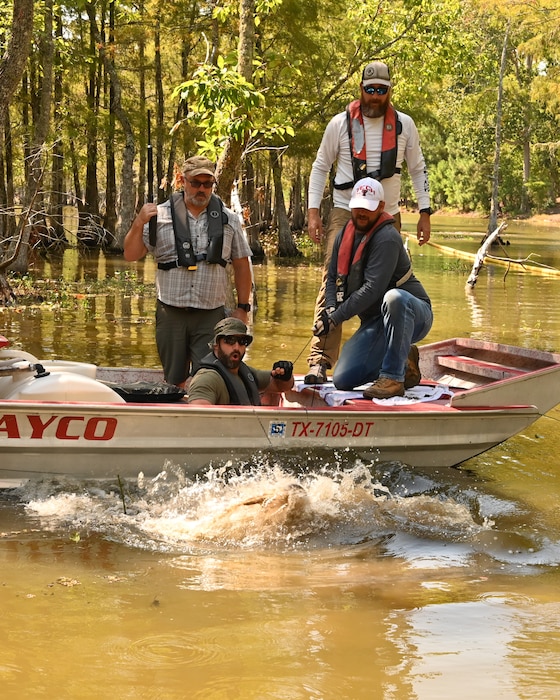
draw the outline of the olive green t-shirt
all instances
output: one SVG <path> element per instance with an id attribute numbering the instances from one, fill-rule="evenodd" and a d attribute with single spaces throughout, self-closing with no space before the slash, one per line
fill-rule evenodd
<path id="1" fill-rule="evenodd" d="M 188 404 L 194 400 L 203 399 L 215 405 L 230 405 L 230 398 L 225 381 L 217 371 L 205 368 L 201 368 L 194 376 L 189 387 L 187 400 Z M 250 370 L 255 377 L 259 391 L 264 391 L 272 379 L 269 371 L 259 370 L 249 367 Z M 238 396 L 245 398 L 247 403 L 250 404 L 248 393 L 242 380 L 238 375 L 231 373 L 231 379 L 236 389 Z"/>

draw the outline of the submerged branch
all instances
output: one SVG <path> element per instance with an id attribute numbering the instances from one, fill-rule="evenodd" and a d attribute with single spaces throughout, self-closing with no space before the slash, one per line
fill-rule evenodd
<path id="1" fill-rule="evenodd" d="M 477 283 L 478 275 L 484 263 L 484 260 L 488 253 L 489 248 L 499 235 L 507 226 L 506 222 L 502 222 L 485 240 L 478 251 L 470 274 L 466 283 L 472 287 Z"/>

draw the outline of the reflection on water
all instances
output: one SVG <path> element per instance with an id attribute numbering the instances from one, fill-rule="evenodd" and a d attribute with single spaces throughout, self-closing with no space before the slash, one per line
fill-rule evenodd
<path id="1" fill-rule="evenodd" d="M 505 497 L 498 485 L 461 470 L 414 471 L 399 463 L 368 465 L 341 457 L 338 465 L 313 472 L 294 472 L 272 464 L 257 470 L 212 471 L 198 481 L 189 481 L 171 466 L 157 478 L 132 484 L 49 482 L 31 484 L 4 498 L 17 515 L 11 532 L 0 526 L 0 555 L 5 606 L 0 624 L 4 697 L 17 698 L 28 683 L 45 688 L 45 697 L 57 697 L 59 687 L 70 688 L 66 697 L 107 698 L 116 694 L 120 697 L 155 697 L 165 688 L 164 697 L 395 698 L 474 697 L 525 697 L 530 673 L 532 697 L 546 698 L 550 683 L 560 683 L 558 636 L 550 626 L 558 607 L 559 534 L 521 497 Z M 546 675 L 538 677 L 541 659 L 547 659 Z M 67 659 L 72 658 L 73 679 L 68 677 Z"/>
<path id="2" fill-rule="evenodd" d="M 160 367 L 154 340 L 155 290 L 153 283 L 155 270 L 152 259 L 129 265 L 120 257 L 93 254 L 86 259 L 78 257 L 76 251 L 70 250 L 65 253 L 64 268 L 58 267 L 53 262 L 45 263 L 34 272 L 50 280 L 62 276 L 78 280 L 114 278 L 119 275 L 132 274 L 145 285 L 139 293 L 120 293 L 76 294 L 76 298 L 63 300 L 50 307 L 41 306 L 0 309 L 0 331 L 16 345 L 39 357 L 81 360 L 100 364 Z M 434 325 L 425 343 L 455 336 L 467 336 L 550 350 L 559 348 L 560 307 L 547 303 L 545 314 L 542 301 L 557 298 L 560 279 L 510 272 L 505 276 L 505 268 L 485 266 L 474 290 L 465 284 L 471 265 L 446 256 L 428 245 L 420 248 L 413 242 L 410 246 L 415 272 L 428 290 L 434 306 Z M 279 358 L 296 360 L 296 371 L 305 372 L 316 292 L 320 283 L 321 271 L 317 265 L 289 266 L 271 263 L 254 267 L 258 309 L 252 320 L 256 339 L 248 354 L 250 362 L 266 366 Z M 346 339 L 356 329 L 356 320 L 345 324 L 343 334 Z"/>
<path id="3" fill-rule="evenodd" d="M 364 464 L 345 452 L 328 463 L 313 455 L 289 464 L 269 456 L 255 456 L 251 467 L 210 472 L 193 482 L 171 465 L 158 478 L 130 483 L 37 482 L 0 496 L 0 679 L 3 697 L 221 699 L 232 698 L 433 700 L 437 698 L 551 698 L 560 684 L 559 586 L 560 498 L 558 471 L 560 409 L 554 409 L 526 432 L 453 470 L 413 470 L 402 464 Z M 116 365 L 159 366 L 154 343 L 154 267 L 150 261 L 129 266 L 120 259 L 93 254 L 87 261 L 68 250 L 63 265 L 44 263 L 35 272 L 48 279 L 95 280 L 133 270 L 146 285 L 142 294 L 101 294 L 64 300 L 51 307 L 0 309 L 0 333 L 35 355 Z M 411 244 L 414 268 L 434 299 L 435 324 L 426 342 L 454 336 L 470 336 L 550 350 L 560 349 L 560 317 L 552 300 L 558 297 L 560 280 L 485 269 L 473 291 L 464 289 L 470 266 L 445 259 L 437 250 Z M 272 264 L 254 267 L 259 306 L 250 361 L 266 367 L 278 358 L 297 359 L 296 369 L 303 372 L 320 269 L 316 266 L 288 267 Z M 537 236 L 509 228 L 510 250 L 524 237 L 541 250 L 556 248 L 550 228 Z"/>

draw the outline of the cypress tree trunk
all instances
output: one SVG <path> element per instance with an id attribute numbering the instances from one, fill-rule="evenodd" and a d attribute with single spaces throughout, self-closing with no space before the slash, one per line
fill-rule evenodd
<path id="1" fill-rule="evenodd" d="M 97 128 L 99 104 L 98 89 L 98 68 L 96 42 L 98 34 L 96 20 L 96 2 L 87 2 L 86 7 L 89 20 L 89 49 L 91 60 L 88 71 L 88 82 L 86 98 L 87 102 L 86 125 L 86 145 L 87 151 L 85 192 L 84 193 L 83 211 L 87 212 L 97 219 L 99 218 L 99 198 L 97 174 L 98 149 L 97 145 L 98 133 Z M 79 226 L 88 224 L 87 217 L 85 221 L 80 221 Z"/>
<path id="2" fill-rule="evenodd" d="M 29 258 L 29 243 L 33 227 L 41 234 L 47 232 L 45 213 L 42 205 L 43 195 L 42 189 L 47 157 L 46 141 L 50 125 L 50 115 L 52 100 L 54 44 L 53 39 L 53 5 L 52 0 L 45 0 L 44 23 L 39 43 L 39 59 L 42 69 L 42 78 L 38 102 L 38 108 L 35 114 L 34 131 L 31 143 L 29 165 L 24 203 L 24 209 L 33 216 L 33 208 L 41 213 L 37 216 L 30 217 L 21 232 L 21 243 L 14 261 L 10 268 L 20 273 L 27 273 Z"/>
<path id="3" fill-rule="evenodd" d="M 296 246 L 292 237 L 289 222 L 286 211 L 284 195 L 282 185 L 282 171 L 281 156 L 279 151 L 273 151 L 271 154 L 271 163 L 274 183 L 275 203 L 275 213 L 277 221 L 278 231 L 278 257 L 296 257 L 301 255 Z"/>
<path id="4" fill-rule="evenodd" d="M 119 216 L 115 238 L 111 247 L 122 252 L 124 239 L 135 216 L 135 193 L 133 171 L 133 165 L 135 153 L 135 141 L 130 121 L 127 114 L 122 106 L 122 92 L 120 82 L 116 68 L 105 46 L 99 40 L 100 54 L 110 79 L 112 88 L 112 102 L 111 107 L 123 130 L 125 138 L 125 144 L 122 155 Z"/>
<path id="5" fill-rule="evenodd" d="M 255 0 L 240 0 L 240 12 L 238 50 L 238 71 L 248 82 L 252 82 L 253 76 L 253 54 L 255 30 L 254 16 L 255 10 Z M 218 182 L 218 193 L 227 204 L 230 202 L 231 192 L 234 181 L 238 175 L 241 160 L 248 136 L 246 133 L 241 139 L 228 138 L 216 169 L 216 178 Z"/>
<path id="6" fill-rule="evenodd" d="M 52 154 L 51 187 L 49 202 L 49 217 L 51 228 L 51 233 L 54 239 L 51 243 L 63 247 L 67 242 L 64 226 L 64 220 L 63 216 L 65 199 L 64 154 L 63 140 L 57 139 L 53 145 Z M 63 81 L 60 60 L 60 51 L 55 49 L 54 98 L 53 118 L 55 123 L 60 123 L 62 119 L 63 87 Z M 58 40 L 62 40 L 62 18 L 58 10 L 55 18 L 56 30 L 56 36 Z"/>
<path id="7" fill-rule="evenodd" d="M 503 106 L 503 83 L 506 66 L 507 52 L 507 46 L 509 37 L 510 21 L 508 21 L 502 49 L 501 62 L 498 87 L 498 93 L 496 113 L 495 146 L 494 168 L 493 170 L 492 191 L 490 213 L 487 233 L 485 238 L 497 228 L 497 221 L 499 206 L 499 178 L 501 139 L 502 114 Z"/>

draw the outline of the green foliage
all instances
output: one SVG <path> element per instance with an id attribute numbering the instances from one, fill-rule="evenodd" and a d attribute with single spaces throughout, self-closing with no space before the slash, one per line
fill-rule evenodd
<path id="1" fill-rule="evenodd" d="M 549 180 L 543 180 L 530 178 L 526 184 L 527 190 L 534 208 L 538 211 L 544 211 L 548 207 L 554 204 L 553 191 L 553 183 Z"/>
<path id="2" fill-rule="evenodd" d="M 97 28 L 108 40 L 108 7 L 115 7 L 114 59 L 122 90 L 122 101 L 142 153 L 147 107 L 162 120 L 153 141 L 162 147 L 161 161 L 179 159 L 197 142 L 200 151 L 217 160 L 227 139 L 249 140 L 249 149 L 285 148 L 283 163 L 288 178 L 298 167 L 305 179 L 328 120 L 357 95 L 362 65 L 377 57 L 390 65 L 394 81 L 393 98 L 396 107 L 413 116 L 419 128 L 435 205 L 467 211 L 488 211 L 496 132 L 496 107 L 501 50 L 508 20 L 511 26 L 504 86 L 502 133 L 503 141 L 499 189 L 502 208 L 508 213 L 520 212 L 524 203 L 541 210 L 560 195 L 560 146 L 558 136 L 560 113 L 560 12 L 557 0 L 513 3 L 494 0 L 360 0 L 256 0 L 252 80 L 244 79 L 237 69 L 237 46 L 240 3 L 236 0 L 207 3 L 185 0 L 164 4 L 154 0 L 137 3 L 92 3 Z M 73 190 L 77 180 L 83 187 L 90 135 L 99 146 L 98 163 L 99 191 L 105 191 L 106 166 L 103 145 L 110 132 L 108 77 L 104 74 L 98 48 L 90 44 L 90 26 L 85 0 L 78 0 L 62 7 L 63 35 L 56 40 L 58 53 L 55 68 L 63 84 L 63 98 L 57 106 L 58 122 L 52 125 L 50 140 L 62 139 L 68 190 Z M 39 41 L 46 5 L 36 4 L 34 40 L 25 85 L 11 107 L 14 187 L 21 192 L 25 181 L 25 149 L 32 139 L 43 70 Z M 11 8 L 8 2 L 0 12 L 0 39 L 5 47 L 11 28 Z M 115 151 L 119 159 L 125 137 L 118 123 L 115 132 Z M 162 84 L 156 86 L 156 57 L 161 58 Z M 403 178 L 403 197 L 413 197 L 409 181 Z M 525 174 L 523 156 L 529 153 L 530 172 Z M 86 89 L 96 102 L 96 110 L 86 102 Z M 257 185 L 261 187 L 267 176 L 262 167 Z M 162 42 L 156 54 L 156 29 Z M 99 81 L 91 93 L 92 75 Z M 177 113 L 180 102 L 189 110 Z"/>
<path id="3" fill-rule="evenodd" d="M 471 212 L 478 211 L 486 213 L 489 211 L 490 184 L 489 179 L 489 173 L 470 156 L 457 154 L 444 161 L 440 161 L 430 168 L 430 185 L 434 203 L 438 207 L 450 207 L 465 212 Z"/>
<path id="4" fill-rule="evenodd" d="M 247 135 L 254 137 L 258 134 L 265 134 L 270 138 L 279 136 L 283 139 L 295 133 L 291 127 L 271 122 L 265 125 L 259 118 L 266 103 L 264 95 L 235 70 L 235 56 L 226 57 L 218 56 L 217 65 L 205 63 L 196 70 L 192 79 L 179 84 L 172 94 L 189 104 L 189 116 L 204 135 L 197 142 L 202 152 L 215 159 L 226 138 L 230 137 L 240 141 Z M 175 130 L 181 124 L 175 124 Z"/>

